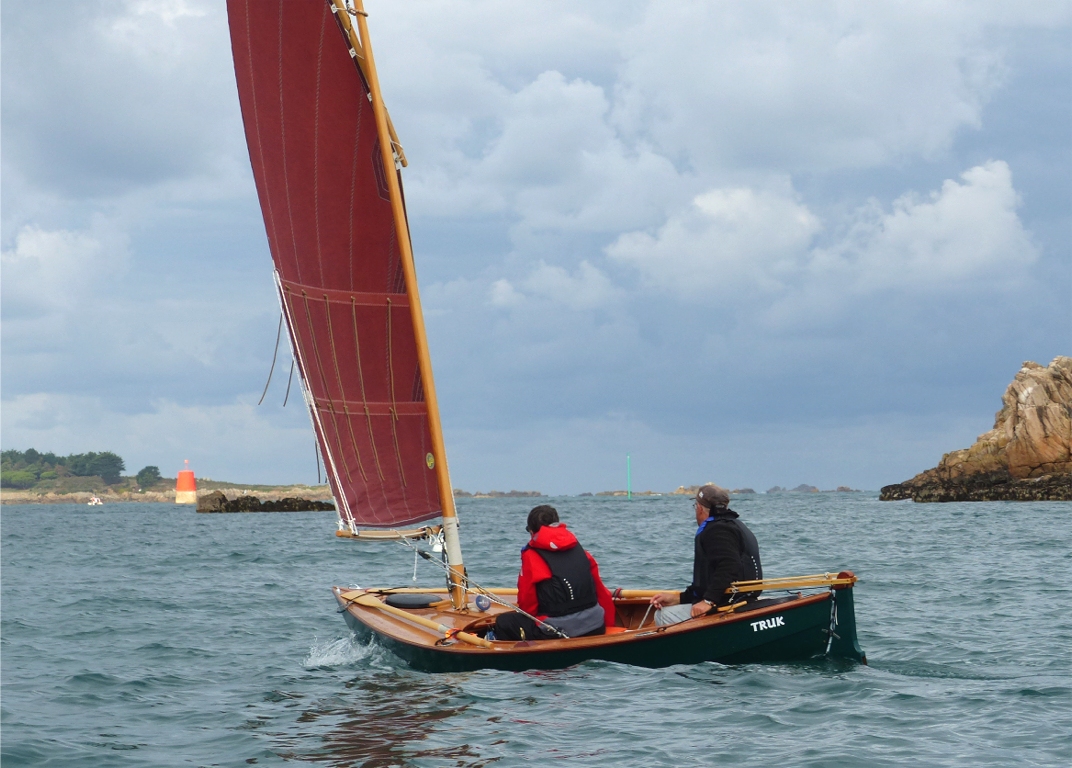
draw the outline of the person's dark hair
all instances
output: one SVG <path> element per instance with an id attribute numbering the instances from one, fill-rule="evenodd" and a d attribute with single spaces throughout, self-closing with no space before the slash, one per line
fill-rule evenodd
<path id="1" fill-rule="evenodd" d="M 549 505 L 541 505 L 532 509 L 528 516 L 526 529 L 529 533 L 534 534 L 543 526 L 559 522 L 558 514 L 556 509 Z"/>

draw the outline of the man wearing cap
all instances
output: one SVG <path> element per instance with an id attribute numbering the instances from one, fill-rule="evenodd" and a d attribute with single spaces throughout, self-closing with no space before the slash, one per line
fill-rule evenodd
<path id="1" fill-rule="evenodd" d="M 733 510 L 729 509 L 729 492 L 718 486 L 710 484 L 701 487 L 695 498 L 695 513 L 698 529 L 695 536 L 693 574 L 693 581 L 684 591 L 659 593 L 650 600 L 657 609 L 655 616 L 658 625 L 672 624 L 704 615 L 718 607 L 737 600 L 753 601 L 759 597 L 760 592 L 751 592 L 732 595 L 726 592 L 732 582 L 762 579 L 762 569 L 756 537 Z"/>

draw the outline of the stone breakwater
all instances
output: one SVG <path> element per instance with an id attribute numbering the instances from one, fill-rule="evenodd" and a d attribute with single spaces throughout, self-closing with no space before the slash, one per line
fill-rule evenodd
<path id="1" fill-rule="evenodd" d="M 1048 501 L 1072 500 L 1072 357 L 1059 356 L 1046 367 L 1026 361 L 1002 397 L 1002 408 L 997 412 L 993 429 L 981 435 L 971 447 L 944 454 L 937 467 L 925 471 L 902 483 L 885 486 L 881 489 L 880 500 L 910 499 L 921 502 L 944 501 L 1001 501 L 1005 500 Z"/>
<path id="2" fill-rule="evenodd" d="M 324 511 L 334 511 L 334 503 L 291 497 L 274 500 L 261 501 L 258 497 L 250 495 L 240 495 L 233 499 L 228 499 L 226 495 L 218 490 L 198 498 L 197 513 L 267 512 Z"/>

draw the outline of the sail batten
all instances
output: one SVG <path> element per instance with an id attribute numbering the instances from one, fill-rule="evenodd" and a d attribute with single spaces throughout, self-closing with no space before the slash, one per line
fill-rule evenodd
<path id="1" fill-rule="evenodd" d="M 347 526 L 399 527 L 438 517 L 444 508 L 436 475 L 431 420 L 424 387 L 411 298 L 406 284 L 387 175 L 398 171 L 385 166 L 369 88 L 360 60 L 351 57 L 348 34 L 327 0 L 265 2 L 227 0 L 236 76 L 250 157 L 297 369 L 340 516 Z M 401 158 L 393 126 L 389 126 L 389 148 Z"/>

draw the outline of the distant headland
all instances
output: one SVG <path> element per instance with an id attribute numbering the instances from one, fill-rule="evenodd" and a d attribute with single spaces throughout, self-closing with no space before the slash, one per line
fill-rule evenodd
<path id="1" fill-rule="evenodd" d="M 971 447 L 946 453 L 935 468 L 929 469 L 904 482 L 883 487 L 879 498 L 886 501 L 909 499 L 919 502 L 1010 500 L 1015 501 L 1072 500 L 1072 358 L 1060 355 L 1045 367 L 1031 361 L 1025 362 L 1002 397 L 1002 408 L 997 412 L 993 429 L 981 435 Z"/>
<path id="2" fill-rule="evenodd" d="M 521 491 L 513 490 L 506 492 L 494 490 L 486 492 L 478 491 L 471 493 L 461 489 L 455 488 L 453 494 L 455 498 L 476 498 L 480 499 L 489 498 L 515 498 L 540 497 L 545 495 L 539 491 Z"/>
<path id="3" fill-rule="evenodd" d="M 4 450 L 0 456 L 0 502 L 7 504 L 85 504 L 95 497 L 106 503 L 121 502 L 138 502 L 175 503 L 175 477 L 163 477 L 157 466 L 146 466 L 133 475 L 124 475 L 125 463 L 117 454 L 107 451 L 62 456 L 29 448 L 25 450 Z M 217 491 L 249 507 L 251 496 L 275 506 L 284 499 L 331 501 L 332 497 L 329 486 L 243 484 L 198 477 L 198 495 L 203 497 Z"/>

